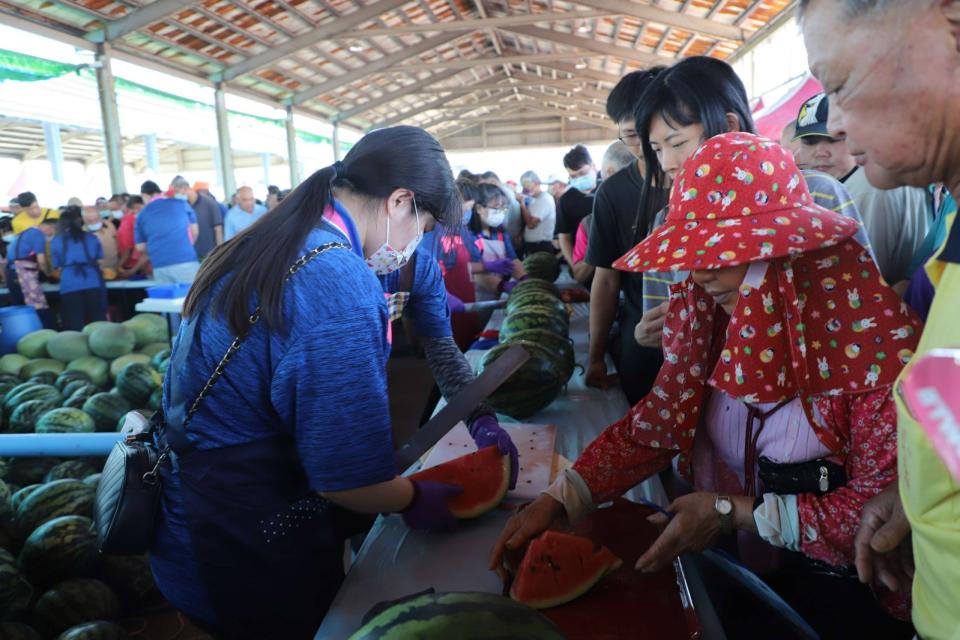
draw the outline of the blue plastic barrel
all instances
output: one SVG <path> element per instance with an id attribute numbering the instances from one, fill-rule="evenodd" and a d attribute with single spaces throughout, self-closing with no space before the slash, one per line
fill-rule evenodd
<path id="1" fill-rule="evenodd" d="M 16 353 L 16 345 L 19 339 L 27 334 L 42 328 L 42 324 L 34 308 L 29 306 L 12 306 L 0 308 L 0 354 Z"/>

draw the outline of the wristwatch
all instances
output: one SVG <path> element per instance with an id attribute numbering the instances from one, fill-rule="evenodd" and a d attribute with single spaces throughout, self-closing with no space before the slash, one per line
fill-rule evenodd
<path id="1" fill-rule="evenodd" d="M 718 495 L 715 501 L 714 507 L 719 516 L 721 525 L 721 532 L 724 534 L 730 534 L 733 530 L 733 517 L 732 519 L 733 504 L 729 496 L 722 495 Z"/>

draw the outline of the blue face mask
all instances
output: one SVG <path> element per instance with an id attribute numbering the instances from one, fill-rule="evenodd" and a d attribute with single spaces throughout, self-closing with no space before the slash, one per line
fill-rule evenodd
<path id="1" fill-rule="evenodd" d="M 179 193 L 175 193 L 173 197 L 176 199 L 185 201 L 189 199 L 188 198 L 187 194 Z"/>
<path id="2" fill-rule="evenodd" d="M 469 224 L 473 214 L 473 209 L 469 208 L 464 211 L 462 218 L 462 224 L 465 225 Z"/>
<path id="3" fill-rule="evenodd" d="M 574 177 L 570 179 L 568 183 L 570 187 L 583 191 L 590 191 L 594 189 L 596 185 L 596 174 L 591 171 L 588 175 Z"/>

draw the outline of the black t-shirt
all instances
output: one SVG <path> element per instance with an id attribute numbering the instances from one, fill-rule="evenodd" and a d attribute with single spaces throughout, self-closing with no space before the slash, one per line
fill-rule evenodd
<path id="1" fill-rule="evenodd" d="M 636 162 L 632 163 L 604 181 L 596 192 L 592 223 L 588 238 L 588 247 L 585 260 L 588 264 L 602 268 L 612 268 L 612 264 L 646 236 L 652 216 L 643 216 L 640 232 L 636 228 L 638 210 L 644 183 Z M 621 272 L 621 287 L 625 294 L 626 312 L 631 319 L 639 320 L 643 311 L 643 277 L 641 273 Z"/>
<path id="2" fill-rule="evenodd" d="M 555 233 L 575 236 L 581 221 L 592 212 L 596 191 L 585 193 L 575 188 L 570 188 L 560 197 L 557 207 Z"/>

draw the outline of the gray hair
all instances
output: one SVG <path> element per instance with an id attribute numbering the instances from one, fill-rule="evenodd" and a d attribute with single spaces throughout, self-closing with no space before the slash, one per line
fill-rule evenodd
<path id="1" fill-rule="evenodd" d="M 929 5 L 933 4 L 933 0 L 892 0 L 842 0 L 847 18 L 850 19 L 867 16 L 881 14 L 894 7 L 901 7 L 920 4 L 923 5 Z M 802 22 L 806 10 L 812 0 L 800 0 L 798 11 L 799 18 Z"/>
<path id="2" fill-rule="evenodd" d="M 180 189 L 185 188 L 189 189 L 190 184 L 184 177 L 177 175 L 171 182 L 170 186 L 174 189 Z"/>
<path id="3" fill-rule="evenodd" d="M 607 147 L 602 160 L 601 167 L 602 173 L 606 175 L 608 166 L 612 169 L 610 173 L 614 173 L 634 162 L 637 160 L 636 156 L 632 153 L 628 147 L 618 140 Z"/>
<path id="4" fill-rule="evenodd" d="M 541 184 L 541 181 L 538 175 L 532 170 L 528 170 L 521 175 L 520 180 L 521 183 L 526 182 L 531 182 L 537 184 Z"/>

